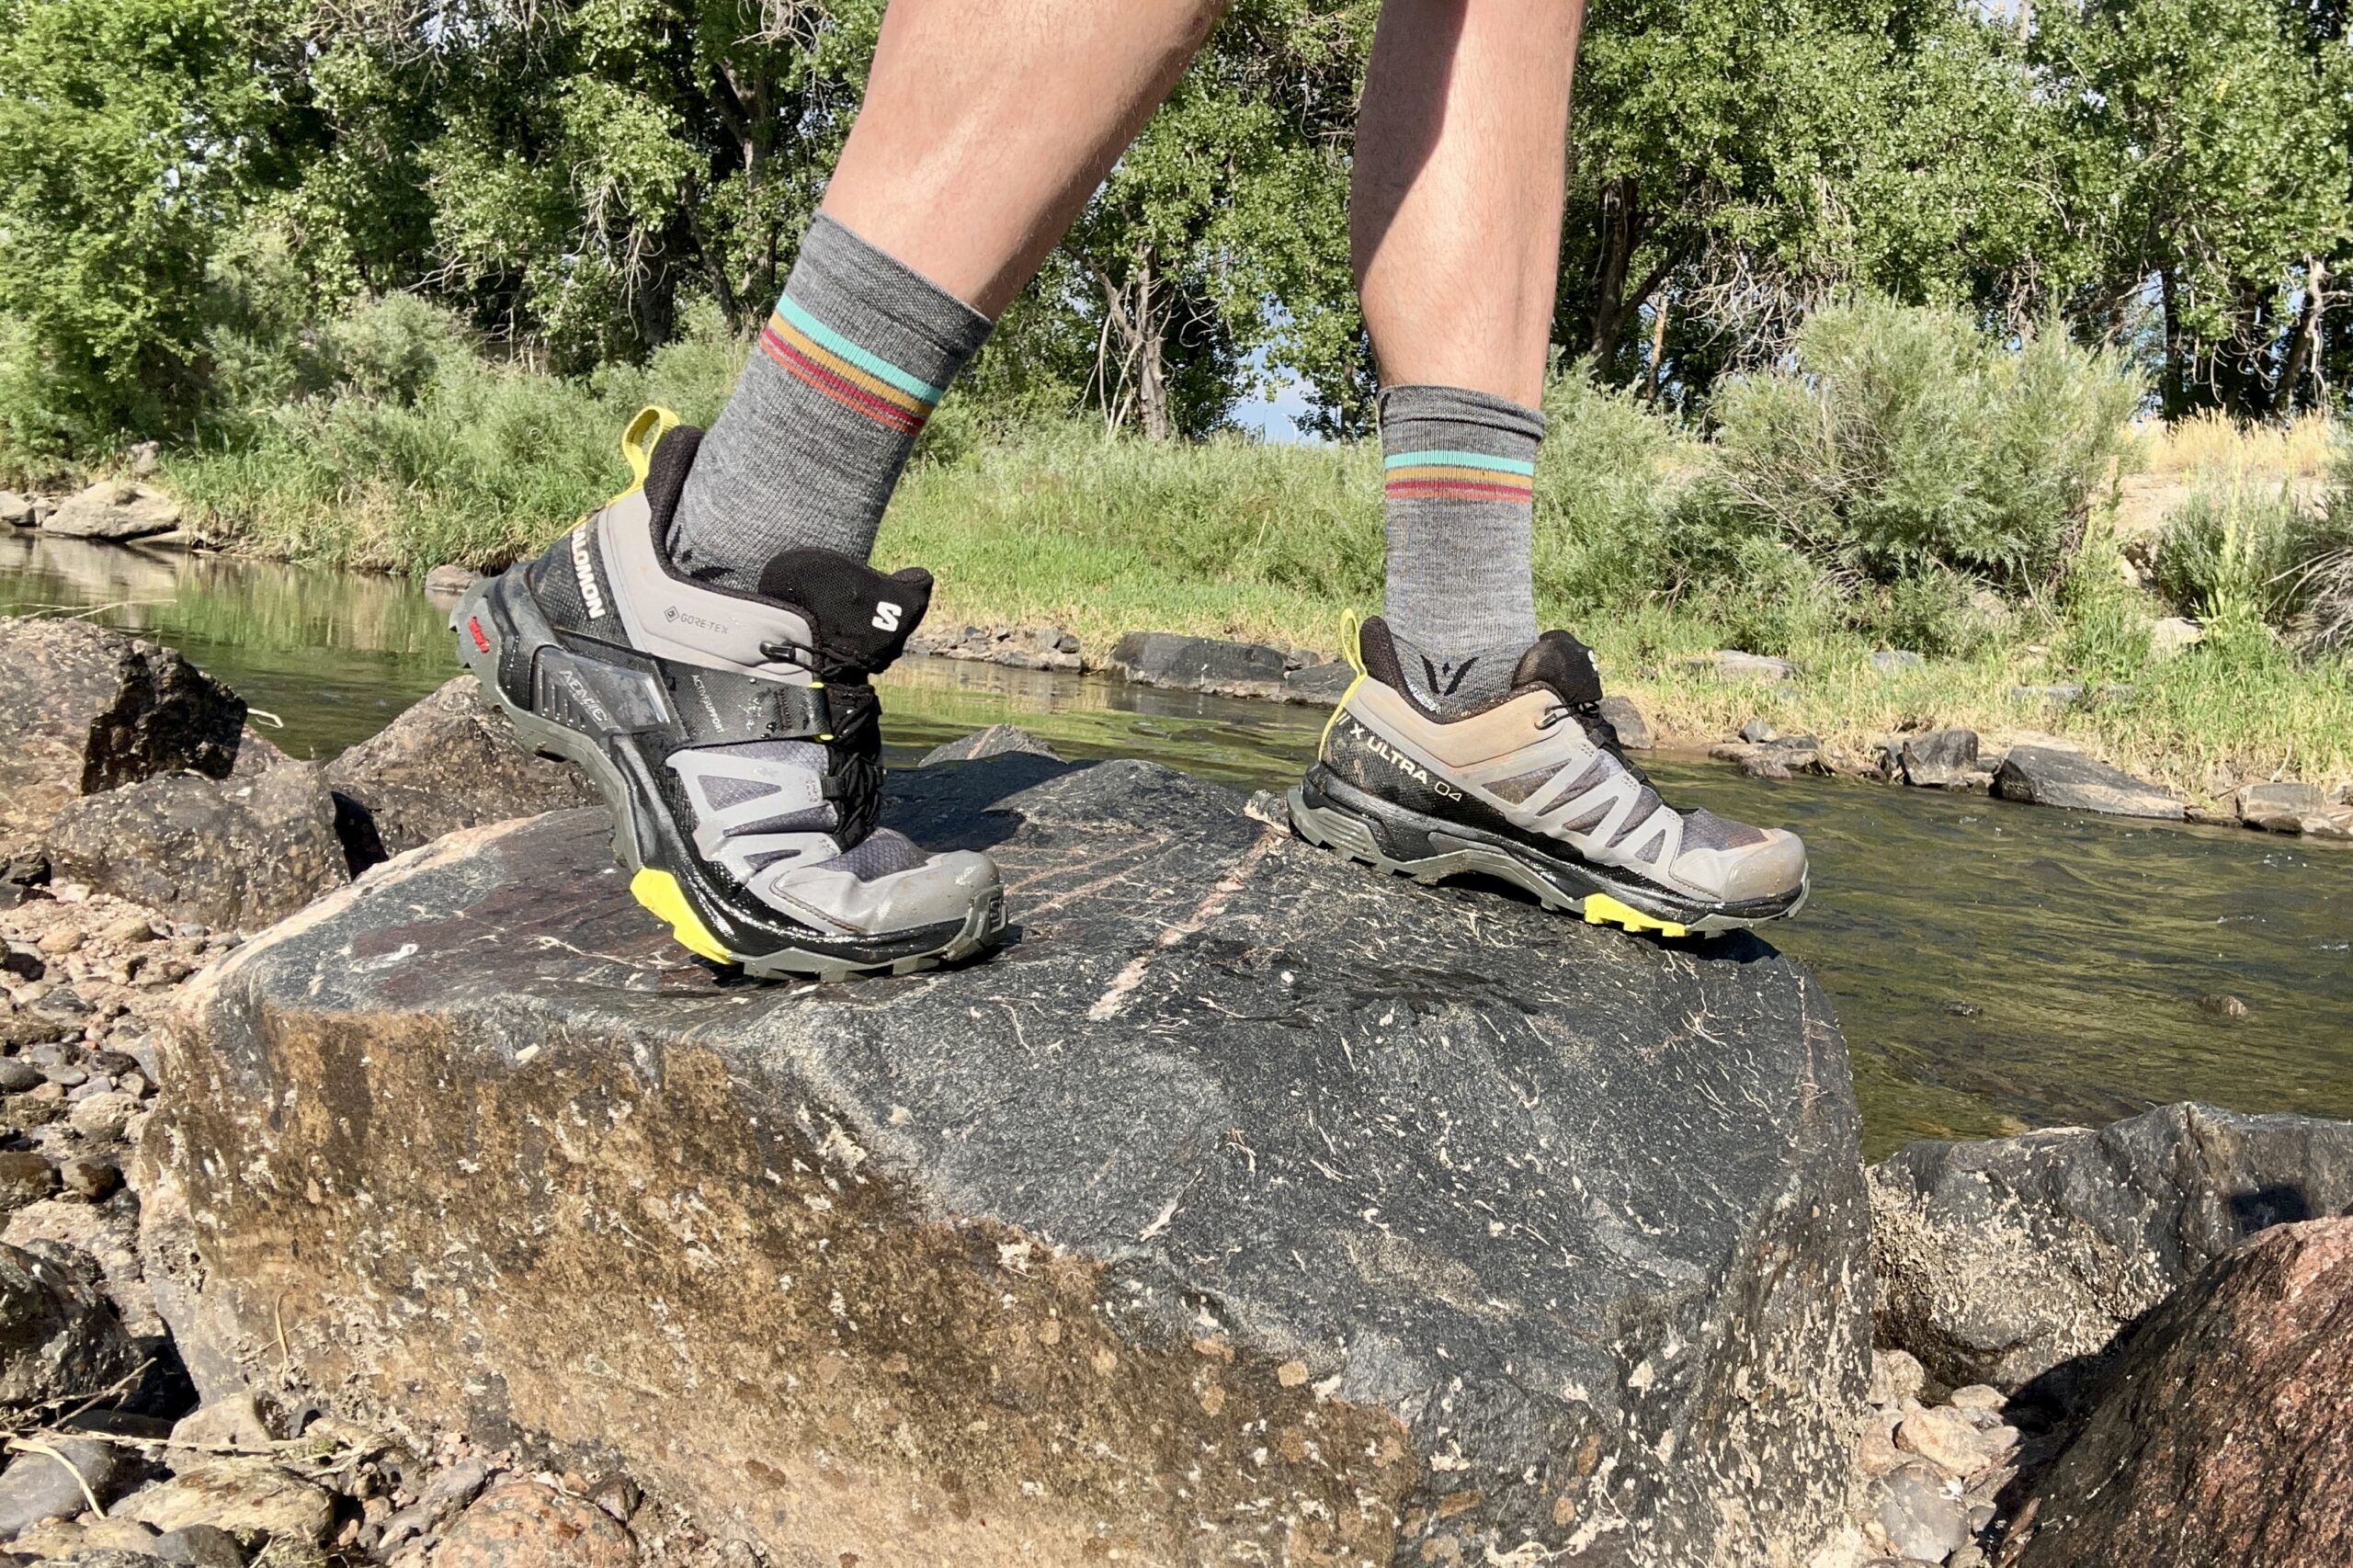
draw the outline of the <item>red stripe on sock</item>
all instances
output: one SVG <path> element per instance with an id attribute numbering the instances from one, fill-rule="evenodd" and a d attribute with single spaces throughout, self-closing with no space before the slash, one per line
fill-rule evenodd
<path id="1" fill-rule="evenodd" d="M 1392 497 L 1433 498 L 1498 499 L 1532 502 L 1532 488 L 1500 484 L 1485 484 L 1426 480 L 1391 482 L 1385 487 L 1385 494 Z"/>
<path id="2" fill-rule="evenodd" d="M 912 436 L 921 430 L 925 419 L 886 403 L 814 363 L 771 331 L 764 329 L 760 342 L 764 351 L 795 377 L 838 403 L 864 414 L 886 426 Z"/>

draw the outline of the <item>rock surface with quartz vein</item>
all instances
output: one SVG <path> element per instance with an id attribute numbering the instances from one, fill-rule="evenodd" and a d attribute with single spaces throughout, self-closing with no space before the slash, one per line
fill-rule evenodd
<path id="1" fill-rule="evenodd" d="M 1013 930 L 990 960 L 946 972 L 828 986 L 744 984 L 688 959 L 627 896 L 595 811 L 466 830 L 394 862 L 248 944 L 194 983 L 145 1148 L 147 1265 L 192 1368 L 296 1364 L 328 1399 L 536 1444 L 588 1470 L 610 1463 L 786 1561 L 892 1564 L 1529 1562 L 1693 1565 L 1803 1562 L 1843 1517 L 1864 1389 L 1869 1294 L 1855 1107 L 1836 1026 L 1805 971 L 1753 939 L 1668 948 L 1565 921 L 1495 893 L 1387 882 L 1295 841 L 1227 791 L 1142 763 L 1078 767 L 1016 755 L 898 777 L 892 821 L 927 844 L 988 846 L 1003 866 Z"/>

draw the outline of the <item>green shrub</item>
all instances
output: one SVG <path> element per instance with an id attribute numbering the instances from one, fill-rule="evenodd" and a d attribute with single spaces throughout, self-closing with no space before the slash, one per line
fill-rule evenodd
<path id="1" fill-rule="evenodd" d="M 2300 500 L 2290 486 L 2260 484 L 2238 473 L 2202 483 L 2168 520 L 2154 550 L 2152 564 L 2156 590 L 2178 612 L 2201 618 L 2211 636 L 2260 636 L 2271 631 L 2293 631 L 2325 646 L 2342 646 L 2353 609 L 2353 506 L 2340 491 L 2318 510 Z"/>
<path id="2" fill-rule="evenodd" d="M 2036 333 L 2014 347 L 1988 336 L 1954 311 L 1864 299 L 1818 311 L 1799 333 L 1794 367 L 1732 379 L 1716 392 L 1711 412 L 1721 427 L 1713 463 L 1686 508 L 1695 537 L 1722 550 L 1735 537 L 1779 538 L 1841 577 L 1892 585 L 1921 573 L 1950 570 L 2016 592 L 2057 581 L 2097 494 L 2128 449 L 2123 422 L 2143 396 L 2139 381 L 2119 355 L 2075 346 L 2058 329 Z"/>
<path id="3" fill-rule="evenodd" d="M 1684 583 L 1686 569 L 1675 548 L 1674 498 L 1688 460 L 1682 426 L 1628 392 L 1597 385 L 1581 363 L 1551 379 L 1543 403 L 1548 425 L 1536 475 L 1533 561 L 1538 597 L 1559 616 L 1570 619 L 1627 608 L 1643 600 L 1672 594 Z"/>

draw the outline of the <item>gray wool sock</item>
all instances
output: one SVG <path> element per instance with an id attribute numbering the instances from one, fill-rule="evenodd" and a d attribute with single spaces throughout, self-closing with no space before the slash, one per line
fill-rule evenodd
<path id="1" fill-rule="evenodd" d="M 1444 713 L 1481 706 L 1507 694 L 1517 660 L 1538 635 L 1532 595 L 1532 493 L 1534 460 L 1546 423 L 1541 413 L 1474 390 L 1405 384 L 1383 389 L 1378 403 L 1384 464 L 1386 560 L 1385 622 L 1401 642 L 1401 662 L 1422 701 Z"/>
<path id="2" fill-rule="evenodd" d="M 988 319 L 820 212 L 808 230 L 787 285 L 736 389 L 702 442 L 683 489 L 669 543 L 680 569 L 733 588 L 751 590 L 767 562 L 787 547 L 819 547 L 866 561 L 892 489 L 920 429 L 949 383 L 983 344 L 992 325 Z"/>

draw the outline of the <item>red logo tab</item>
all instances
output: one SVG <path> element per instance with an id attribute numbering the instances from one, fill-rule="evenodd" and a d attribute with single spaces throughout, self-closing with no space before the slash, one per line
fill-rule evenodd
<path id="1" fill-rule="evenodd" d="M 478 651 L 487 653 L 492 646 L 476 617 L 470 616 L 466 625 Z"/>

